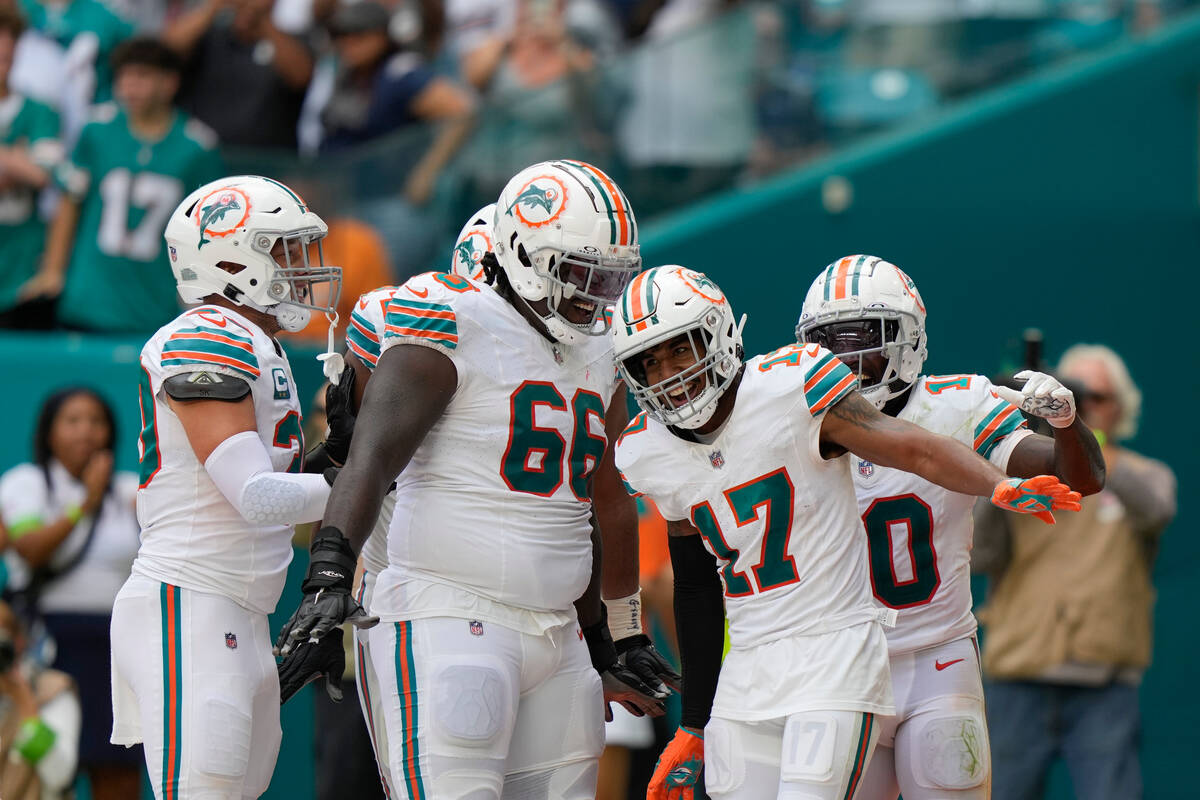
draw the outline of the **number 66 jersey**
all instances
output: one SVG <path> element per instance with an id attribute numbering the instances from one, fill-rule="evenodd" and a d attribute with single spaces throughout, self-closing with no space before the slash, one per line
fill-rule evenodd
<path id="1" fill-rule="evenodd" d="M 371 611 L 388 622 L 469 613 L 472 619 L 489 620 L 535 635 L 574 620 L 573 604 L 587 588 L 591 572 L 591 482 L 607 446 L 603 419 L 617 382 L 609 337 L 591 337 L 575 347 L 551 343 L 531 326 L 512 304 L 489 285 L 456 275 L 429 273 L 412 278 L 397 291 L 387 308 L 377 370 L 386 367 L 389 350 L 405 344 L 431 348 L 451 359 L 458 376 L 453 398 L 396 480 L 395 509 L 387 538 L 388 565 L 377 581 Z"/>
<path id="2" fill-rule="evenodd" d="M 971 608 L 969 561 L 972 538 L 972 513 L 976 497 L 950 491 L 913 474 L 875 464 L 851 455 L 854 483 L 868 543 L 872 591 L 879 604 L 899 611 L 897 626 L 887 632 L 891 654 L 906 653 L 972 635 L 977 627 Z M 910 389 L 910 396 L 898 418 L 962 442 L 1004 471 L 1016 444 L 1031 433 L 1018 409 L 994 393 L 992 384 L 982 375 L 920 376 Z"/>
<path id="3" fill-rule="evenodd" d="M 712 716 L 736 720 L 766 720 L 811 710 L 841 710 L 893 714 L 885 633 L 880 623 L 892 617 L 873 605 L 867 567 L 867 548 L 857 510 L 848 456 L 826 460 L 819 452 L 821 423 L 827 410 L 856 388 L 856 378 L 830 352 L 816 345 L 793 345 L 746 361 L 731 414 L 710 441 L 686 441 L 643 413 L 637 416 L 617 441 L 616 463 L 631 491 L 651 497 L 667 520 L 690 520 L 717 561 L 724 590 L 731 649 L 721 669 Z"/>

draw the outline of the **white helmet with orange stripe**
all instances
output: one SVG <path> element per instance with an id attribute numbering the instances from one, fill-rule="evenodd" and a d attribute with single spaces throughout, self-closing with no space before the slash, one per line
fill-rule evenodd
<path id="1" fill-rule="evenodd" d="M 746 317 L 736 320 L 729 302 L 719 287 L 704 274 L 674 264 L 655 268 L 637 276 L 623 294 L 616 307 L 617 316 L 614 322 L 614 353 L 621 375 L 640 406 L 649 416 L 669 426 L 684 429 L 699 428 L 709 421 L 717 407 L 717 402 L 739 374 L 742 364 L 742 330 Z M 648 383 L 643 353 L 659 345 L 677 339 L 679 347 L 690 348 L 694 364 L 678 374 L 652 384 Z"/>
<path id="2" fill-rule="evenodd" d="M 481 281 L 485 279 L 485 272 L 482 262 L 484 256 L 492 250 L 493 234 L 492 227 L 496 205 L 495 203 L 482 207 L 469 219 L 460 232 L 452 253 L 450 273 Z"/>
<path id="3" fill-rule="evenodd" d="M 824 346 L 853 368 L 856 357 L 861 394 L 880 408 L 908 389 L 917 378 L 927 354 L 926 309 L 914 282 L 898 267 L 877 257 L 865 255 L 851 255 L 833 262 L 817 276 L 807 293 L 796 330 L 798 342 L 814 342 Z M 885 361 L 881 369 L 868 366 L 874 357 Z"/>
<path id="4" fill-rule="evenodd" d="M 495 209 L 493 251 L 512 289 L 542 318 L 551 336 L 565 344 L 577 344 L 589 336 L 604 335 L 611 325 L 603 309 L 614 302 L 641 267 L 636 222 L 627 198 L 611 178 L 594 166 L 579 161 L 557 160 L 538 163 L 519 172 L 503 189 Z"/>
<path id="5" fill-rule="evenodd" d="M 179 295 L 185 304 L 200 303 L 209 295 L 220 295 L 232 302 L 274 315 L 284 330 L 299 331 L 308 324 L 312 311 L 335 314 L 341 287 L 341 268 L 324 265 L 320 242 L 328 232 L 327 224 L 288 186 L 267 177 L 242 175 L 226 177 L 202 186 L 186 197 L 168 219 L 164 234 Z"/>

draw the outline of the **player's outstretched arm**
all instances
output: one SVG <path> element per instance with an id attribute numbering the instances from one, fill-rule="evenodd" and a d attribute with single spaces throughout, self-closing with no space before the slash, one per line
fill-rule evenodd
<path id="1" fill-rule="evenodd" d="M 863 459 L 916 474 L 953 492 L 992 498 L 993 502 L 1009 510 L 1036 514 L 1047 522 L 1052 522 L 1051 509 L 1079 510 L 1080 495 L 1050 476 L 1040 476 L 1024 481 L 1009 479 L 995 466 L 961 443 L 949 437 L 937 435 L 911 423 L 885 415 L 854 390 L 829 409 L 822 423 L 821 442 L 849 450 Z"/>
<path id="2" fill-rule="evenodd" d="M 452 398 L 457 385 L 457 371 L 449 357 L 424 346 L 401 344 L 384 351 L 364 393 L 347 462 L 335 481 L 323 518 L 323 526 L 313 535 L 308 569 L 302 587 L 304 598 L 276 639 L 276 653 L 287 657 L 300 643 L 318 641 L 330 630 L 348 620 L 366 628 L 378 621 L 368 616 L 350 594 L 358 553 L 377 520 L 383 499 L 394 478 L 400 474 Z"/>
<path id="3" fill-rule="evenodd" d="M 1016 477 L 1029 477 L 1041 474 L 1053 474 L 1085 496 L 1099 492 L 1105 486 L 1106 470 L 1100 446 L 1095 436 L 1077 415 L 1074 394 L 1051 375 L 1027 370 L 1017 373 L 1014 377 L 1026 381 L 1021 390 L 998 386 L 995 390 L 998 395 L 1027 413 L 1047 420 L 1052 427 L 1053 438 L 1040 435 L 1027 436 L 1016 445 L 1007 464 L 1008 475 Z"/>

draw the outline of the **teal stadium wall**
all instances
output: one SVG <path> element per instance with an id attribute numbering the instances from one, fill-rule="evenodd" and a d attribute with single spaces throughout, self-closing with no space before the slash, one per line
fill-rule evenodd
<path id="1" fill-rule="evenodd" d="M 807 286 L 822 266 L 842 255 L 865 251 L 899 263 L 918 282 L 929 310 L 930 371 L 993 373 L 1019 364 L 1021 330 L 1032 325 L 1044 330 L 1051 361 L 1072 342 L 1107 343 L 1122 353 L 1146 396 L 1141 431 L 1133 447 L 1171 463 L 1182 483 L 1180 515 L 1165 537 L 1156 573 L 1158 591 L 1156 657 L 1143 688 L 1146 796 L 1155 800 L 1196 796 L 1183 765 L 1200 749 L 1200 735 L 1190 723 L 1200 715 L 1194 672 L 1200 659 L 1191 612 L 1192 587 L 1200 577 L 1200 551 L 1188 464 L 1198 444 L 1192 426 L 1177 419 L 1200 393 L 1194 345 L 1198 331 L 1191 300 L 1200 250 L 1200 15 L 1192 15 L 1153 37 L 1071 63 L 956 107 L 934 120 L 869 141 L 807 168 L 692 209 L 644 230 L 646 264 L 680 263 L 709 272 L 727 290 L 737 310 L 748 312 L 747 351 L 762 352 L 788 342 Z M 118 457 L 122 468 L 136 469 L 138 340 L 70 335 L 0 335 L 0 361 L 7 375 L 0 410 L 10 432 L 0 450 L 0 469 L 28 459 L 35 407 L 50 389 L 73 382 L 98 386 L 117 407 L 122 434 Z M 311 695 L 305 693 L 284 707 L 284 746 L 268 798 L 310 798 L 312 781 Z M 848 181 L 854 198 L 841 213 L 830 213 L 822 203 L 822 188 L 833 175 Z M 315 391 L 321 376 L 310 351 L 294 351 L 293 362 L 303 398 Z M 298 599 L 299 570 L 295 561 L 280 609 L 289 613 Z M 1054 798 L 1071 797 L 1060 772 L 1052 785 Z"/>

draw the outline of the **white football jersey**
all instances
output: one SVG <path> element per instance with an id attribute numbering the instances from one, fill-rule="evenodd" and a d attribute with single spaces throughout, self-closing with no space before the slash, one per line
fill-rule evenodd
<path id="1" fill-rule="evenodd" d="M 888 631 L 889 650 L 894 654 L 905 653 L 971 635 L 977 628 L 971 609 L 969 558 L 972 541 L 972 510 L 977 498 L 947 490 L 916 475 L 864 461 L 852 455 L 854 481 L 869 550 L 872 589 L 878 604 L 900 610 L 897 625 Z M 963 442 L 1004 471 L 1015 444 L 1031 433 L 1018 409 L 996 395 L 990 382 L 981 375 L 922 376 L 913 384 L 908 402 L 897 418 Z"/>
<path id="2" fill-rule="evenodd" d="M 732 412 L 710 445 L 685 441 L 640 413 L 617 441 L 616 463 L 630 489 L 651 497 L 667 520 L 690 519 L 719 563 L 732 648 L 749 648 L 790 636 L 816 634 L 845 628 L 874 617 L 861 521 L 857 514 L 848 457 L 825 460 L 818 451 L 822 413 L 856 387 L 855 376 L 828 351 L 816 345 L 792 345 L 747 361 Z"/>
<path id="3" fill-rule="evenodd" d="M 397 481 L 396 506 L 388 536 L 388 565 L 376 586 L 372 612 L 391 620 L 412 619 L 442 612 L 447 593 L 425 591 L 432 586 L 452 587 L 468 596 L 536 613 L 573 613 L 572 606 L 589 584 L 591 567 L 591 482 L 607 445 L 603 420 L 617 381 L 609 337 L 597 337 L 573 348 L 547 341 L 491 286 L 459 276 L 428 272 L 410 279 L 388 304 L 381 354 L 398 345 L 428 346 L 449 357 L 457 370 L 456 393 Z"/>
<path id="4" fill-rule="evenodd" d="M 136 501 L 142 541 L 132 572 L 175 586 L 224 595 L 253 612 L 270 614 L 279 599 L 292 553 L 292 526 L 253 524 L 245 520 L 219 490 L 196 457 L 179 420 L 167 403 L 162 382 L 173 375 L 191 374 L 198 383 L 234 378 L 246 381 L 251 387 L 258 433 L 277 471 L 300 472 L 304 450 L 300 405 L 287 357 L 275 339 L 237 312 L 216 306 L 200 306 L 184 313 L 157 331 L 142 349 L 139 394 L 142 428 L 139 440 L 140 483 Z"/>
<path id="5" fill-rule="evenodd" d="M 381 341 L 383 336 L 386 307 L 400 287 L 396 286 L 386 286 L 360 295 L 352 313 L 346 334 L 347 349 L 362 361 L 369 371 L 373 371 L 379 358 Z M 364 569 L 376 576 L 387 567 L 387 535 L 395 505 L 394 494 L 388 493 L 384 498 L 376 524 L 360 552 Z"/>

